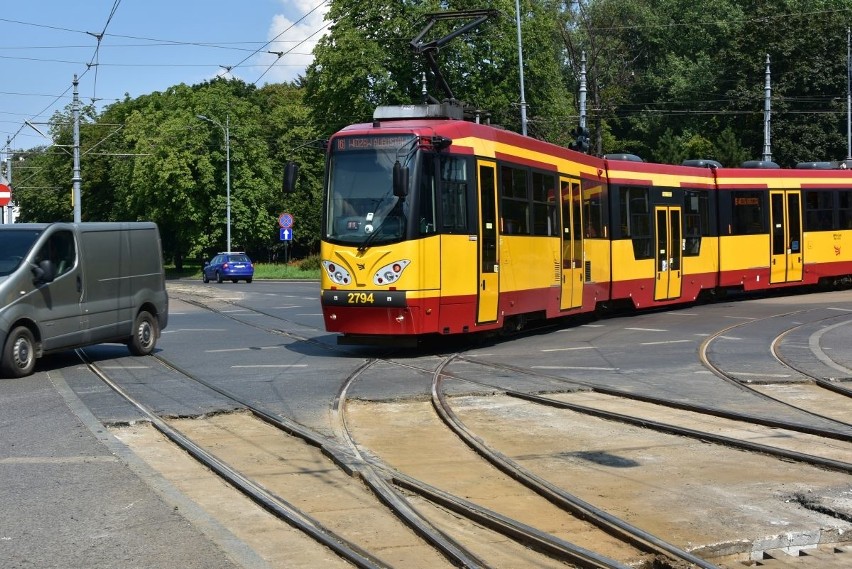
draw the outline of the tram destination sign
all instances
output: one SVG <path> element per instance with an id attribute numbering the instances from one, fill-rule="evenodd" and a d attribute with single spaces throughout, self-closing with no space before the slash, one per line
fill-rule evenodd
<path id="1" fill-rule="evenodd" d="M 374 136 L 349 136 L 336 139 L 334 147 L 336 152 L 341 152 L 371 150 L 390 150 L 397 149 L 411 142 L 413 135 L 376 135 Z"/>

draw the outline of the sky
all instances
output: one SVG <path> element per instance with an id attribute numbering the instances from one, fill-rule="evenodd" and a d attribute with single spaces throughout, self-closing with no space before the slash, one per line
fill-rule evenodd
<path id="1" fill-rule="evenodd" d="M 99 109 L 128 95 L 133 98 L 183 83 L 192 85 L 221 76 L 237 78 L 259 86 L 296 79 L 312 60 L 311 50 L 326 30 L 327 0 L 31 0 L 5 3 L 0 14 L 0 147 L 5 151 L 7 138 L 13 151 L 50 144 L 38 131 L 48 134 L 47 122 L 54 112 L 64 110 L 72 101 L 74 75 L 78 75 L 80 100 L 85 104 L 95 104 Z"/>

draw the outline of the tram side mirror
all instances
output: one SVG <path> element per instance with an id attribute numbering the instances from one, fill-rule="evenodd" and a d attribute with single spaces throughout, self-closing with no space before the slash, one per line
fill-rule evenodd
<path id="1" fill-rule="evenodd" d="M 399 161 L 396 161 L 393 169 L 393 192 L 395 196 L 403 198 L 407 196 L 409 187 L 409 171 L 408 167 L 403 167 Z"/>
<path id="2" fill-rule="evenodd" d="M 296 181 L 298 176 L 299 166 L 295 161 L 289 161 L 285 166 L 284 171 L 284 175 L 282 187 L 282 192 L 286 194 L 294 193 L 296 189 Z"/>

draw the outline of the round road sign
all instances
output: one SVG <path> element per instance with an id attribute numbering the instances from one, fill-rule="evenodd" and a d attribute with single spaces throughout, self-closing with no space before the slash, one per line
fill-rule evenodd
<path id="1" fill-rule="evenodd" d="M 11 200 L 11 191 L 8 185 L 0 184 L 0 206 L 6 206 Z"/>
<path id="2" fill-rule="evenodd" d="M 292 214 L 288 213 L 283 213 L 278 217 L 279 226 L 284 229 L 289 229 L 293 227 L 294 220 Z"/>

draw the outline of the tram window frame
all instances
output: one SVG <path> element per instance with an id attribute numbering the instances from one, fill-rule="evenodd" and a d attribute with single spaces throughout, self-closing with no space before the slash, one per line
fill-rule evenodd
<path id="1" fill-rule="evenodd" d="M 419 194 L 418 231 L 420 236 L 425 236 L 436 234 L 438 230 L 437 221 L 437 210 L 438 206 L 436 182 L 436 166 L 437 162 L 432 154 L 424 153 L 421 160 L 421 170 Z"/>
<path id="2" fill-rule="evenodd" d="M 804 231 L 824 231 L 836 229 L 837 225 L 835 218 L 835 192 L 827 190 L 805 190 L 803 198 L 804 220 Z"/>
<path id="3" fill-rule="evenodd" d="M 731 235 L 748 235 L 767 234 L 766 201 L 767 192 L 763 190 L 731 191 Z"/>
<path id="4" fill-rule="evenodd" d="M 653 258 L 654 254 L 652 229 L 650 213 L 650 187 L 621 186 L 619 193 L 619 207 L 621 219 L 621 235 L 626 238 L 630 238 L 633 246 L 634 259 L 638 260 Z"/>
<path id="5" fill-rule="evenodd" d="M 470 173 L 471 169 L 470 161 L 466 156 L 440 155 L 438 166 L 438 190 L 440 197 L 440 210 L 439 233 L 446 234 L 470 234 L 470 217 L 469 190 L 471 179 Z M 450 174 L 462 174 L 451 178 Z"/>
<path id="6" fill-rule="evenodd" d="M 543 236 L 558 236 L 558 224 L 556 204 L 556 196 L 557 180 L 554 174 L 542 172 L 532 171 L 532 211 L 533 215 L 532 234 Z"/>
<path id="7" fill-rule="evenodd" d="M 837 192 L 838 198 L 838 229 L 843 230 L 852 229 L 852 190 L 841 190 Z"/>
<path id="8" fill-rule="evenodd" d="M 530 205 L 529 171 L 524 168 L 519 168 L 504 164 L 500 166 L 500 205 L 501 233 L 505 235 L 530 235 L 529 215 Z"/>
<path id="9" fill-rule="evenodd" d="M 705 190 L 685 190 L 684 194 L 683 205 L 683 256 L 700 256 L 702 237 L 709 234 L 710 228 L 710 219 L 709 192 Z"/>
<path id="10" fill-rule="evenodd" d="M 604 203 L 606 188 L 602 182 L 591 180 L 582 179 L 581 181 L 583 208 L 583 234 L 584 238 L 605 238 L 604 211 Z"/>

